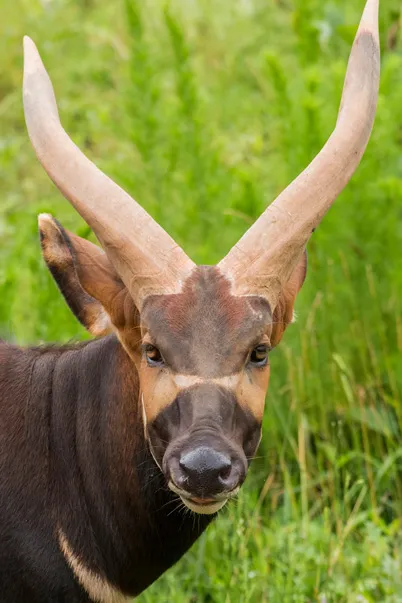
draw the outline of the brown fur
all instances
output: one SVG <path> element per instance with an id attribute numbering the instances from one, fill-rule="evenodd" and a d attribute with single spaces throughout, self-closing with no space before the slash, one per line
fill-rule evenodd
<path id="1" fill-rule="evenodd" d="M 76 291 L 80 292 L 79 303 L 82 307 L 80 314 L 87 322 L 86 326 L 91 332 L 103 312 L 110 322 L 109 329 L 114 329 L 123 345 L 133 360 L 140 376 L 146 419 L 149 423 L 173 401 L 180 391 L 174 376 L 178 374 L 192 375 L 204 380 L 219 378 L 229 375 L 238 375 L 231 383 L 232 391 L 236 392 L 239 402 L 261 422 L 269 376 L 269 367 L 252 373 L 243 370 L 250 347 L 265 340 L 271 348 L 279 343 L 288 324 L 292 321 L 295 298 L 305 278 L 307 262 L 305 253 L 284 289 L 272 316 L 266 301 L 258 296 L 236 296 L 231 294 L 231 283 L 214 267 L 197 267 L 184 284 L 180 294 L 150 296 L 145 302 L 141 318 L 127 290 L 103 251 L 91 243 L 65 231 L 58 223 L 49 217 L 41 227 L 41 237 L 45 260 L 56 276 L 67 272 L 70 278 L 58 279 L 59 285 L 67 300 L 76 298 Z M 140 345 L 143 341 L 151 342 L 161 350 L 171 370 L 158 371 L 148 367 L 141 356 Z"/>
<path id="2" fill-rule="evenodd" d="M 0 370 L 2 418 L 0 425 L 0 580 L 3 591 L 12 603 L 89 603 L 89 593 L 118 597 L 138 594 L 183 554 L 208 524 L 212 515 L 204 515 L 195 523 L 165 509 L 174 499 L 173 489 L 197 513 L 212 513 L 237 493 L 260 440 L 263 409 L 270 370 L 268 365 L 257 369 L 249 364 L 249 355 L 254 346 L 265 343 L 270 346 L 278 342 L 292 316 L 294 299 L 306 272 L 301 265 L 292 278 L 273 317 L 265 299 L 254 295 L 233 296 L 231 282 L 215 267 L 197 267 L 177 294 L 148 296 L 140 314 L 106 254 L 91 243 L 65 231 L 60 224 L 49 217 L 40 218 L 43 255 L 68 304 L 92 334 L 114 333 L 99 340 L 75 347 L 22 350 L 4 344 L 0 345 Z M 182 456 L 204 451 L 229 460 L 229 473 L 219 482 L 201 477 L 188 483 L 183 479 Z M 158 346 L 165 359 L 165 365 L 149 366 L 141 346 L 147 340 Z M 18 567 L 19 580 L 9 578 Z"/>
<path id="3" fill-rule="evenodd" d="M 84 289 L 79 279 L 71 250 L 63 228 L 48 214 L 41 214 L 39 217 L 40 237 L 43 255 L 48 267 L 71 309 L 88 331 L 95 336 L 105 335 L 112 331 L 112 325 L 109 317 L 101 304 Z M 100 249 L 88 242 L 80 238 L 81 246 L 86 244 L 91 247 L 92 256 L 102 253 Z"/>

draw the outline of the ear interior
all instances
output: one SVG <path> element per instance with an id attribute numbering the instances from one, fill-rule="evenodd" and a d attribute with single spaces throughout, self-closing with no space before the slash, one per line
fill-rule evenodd
<path id="1" fill-rule="evenodd" d="M 108 308 L 111 298 L 119 296 L 124 287 L 103 251 L 98 247 L 90 242 L 68 232 L 50 214 L 41 214 L 38 219 L 43 257 L 56 283 L 70 308 L 78 319 L 89 332 L 96 336 L 105 335 L 113 331 L 113 321 Z"/>
<path id="2" fill-rule="evenodd" d="M 294 319 L 294 307 L 297 295 L 303 284 L 306 276 L 307 268 L 307 252 L 305 250 L 299 262 L 282 292 L 274 311 L 273 318 L 273 327 L 271 337 L 271 343 L 272 347 L 276 346 L 280 341 L 287 327 Z"/>

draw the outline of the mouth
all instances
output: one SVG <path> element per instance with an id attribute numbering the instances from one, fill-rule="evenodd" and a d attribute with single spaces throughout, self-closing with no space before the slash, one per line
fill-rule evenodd
<path id="1" fill-rule="evenodd" d="M 170 490 L 179 495 L 183 503 L 193 512 L 199 514 L 216 514 L 228 501 L 230 499 L 237 495 L 239 488 L 238 486 L 232 491 L 212 497 L 205 498 L 195 497 L 179 488 L 171 481 L 169 481 L 168 486 Z"/>
<path id="2" fill-rule="evenodd" d="M 192 511 L 198 514 L 203 514 L 207 515 L 216 513 L 225 505 L 228 499 L 220 500 L 220 501 L 205 499 L 206 500 L 195 498 L 187 498 L 181 495 L 180 497 L 184 504 Z"/>

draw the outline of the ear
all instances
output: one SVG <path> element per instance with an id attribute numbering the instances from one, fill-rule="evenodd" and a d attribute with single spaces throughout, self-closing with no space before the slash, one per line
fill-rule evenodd
<path id="1" fill-rule="evenodd" d="M 127 290 L 102 249 L 88 241 L 77 236 L 65 230 L 58 221 L 48 214 L 40 214 L 38 220 L 43 257 L 52 275 L 70 308 L 78 319 L 89 332 L 96 336 L 106 335 L 115 329 L 119 330 L 134 323 L 138 325 L 138 312 Z"/>
<path id="2" fill-rule="evenodd" d="M 294 318 L 294 306 L 296 297 L 304 282 L 307 270 L 307 253 L 305 249 L 299 262 L 282 292 L 277 305 L 275 308 L 273 316 L 273 327 L 271 337 L 271 343 L 272 347 L 276 346 L 280 341 L 289 323 L 293 322 Z"/>

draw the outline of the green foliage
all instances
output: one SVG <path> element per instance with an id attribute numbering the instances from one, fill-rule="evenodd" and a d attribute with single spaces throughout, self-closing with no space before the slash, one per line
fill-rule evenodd
<path id="1" fill-rule="evenodd" d="M 56 87 L 63 123 L 74 139 L 96 163 L 136 197 L 198 263 L 213 263 L 223 256 L 270 201 L 306 166 L 328 137 L 335 122 L 347 57 L 364 2 L 341 0 L 222 0 L 107 2 L 103 0 L 0 0 L 3 23 L 0 45 L 0 190 L 3 202 L 0 218 L 0 326 L 3 337 L 24 344 L 40 341 L 66 341 L 87 336 L 69 313 L 41 261 L 36 229 L 36 214 L 44 210 L 55 214 L 65 226 L 89 237 L 88 229 L 51 184 L 36 161 L 24 127 L 21 100 L 21 37 L 28 32 L 37 42 Z M 231 505 L 190 553 L 138 600 L 183 603 L 309 602 L 402 602 L 402 405 L 402 293 L 402 111 L 402 48 L 400 40 L 400 5 L 395 0 L 381 0 L 382 78 L 378 113 L 372 138 L 360 168 L 309 244 L 309 274 L 297 304 L 298 320 L 271 359 L 272 375 L 260 452 L 237 504 Z"/>

